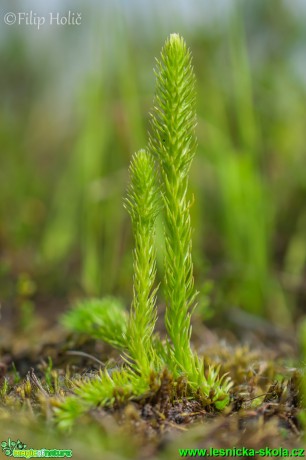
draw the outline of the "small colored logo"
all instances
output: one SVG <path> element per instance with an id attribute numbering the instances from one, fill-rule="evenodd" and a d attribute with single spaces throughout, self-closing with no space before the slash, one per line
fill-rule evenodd
<path id="1" fill-rule="evenodd" d="M 47 448 L 37 449 L 27 448 L 27 445 L 20 441 L 21 440 L 14 441 L 9 438 L 8 437 L 8 441 L 2 441 L 1 446 L 3 453 L 7 456 L 18 458 L 24 458 L 28 459 L 33 458 L 72 458 L 72 450 L 68 449 L 45 449 Z"/>
<path id="2" fill-rule="evenodd" d="M 18 439 L 17 441 L 13 441 L 9 438 L 8 437 L 8 441 L 2 441 L 1 444 L 2 449 L 3 453 L 7 456 L 13 456 L 13 453 L 14 449 L 22 450 L 26 449 L 27 446 Z"/>

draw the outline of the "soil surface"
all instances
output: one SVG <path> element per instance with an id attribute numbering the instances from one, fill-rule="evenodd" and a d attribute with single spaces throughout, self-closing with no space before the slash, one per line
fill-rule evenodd
<path id="1" fill-rule="evenodd" d="M 108 409 L 100 407 L 93 409 L 79 419 L 76 428 L 68 436 L 74 453 L 73 458 L 82 458 L 79 430 L 87 431 L 96 430 L 94 435 L 101 443 L 100 449 L 107 449 L 110 458 L 180 458 L 179 449 L 199 449 L 244 447 L 249 449 L 280 448 L 295 449 L 303 446 L 303 432 L 299 417 L 301 402 L 299 387 L 300 383 L 300 374 L 296 364 L 296 345 L 290 337 L 278 337 L 273 328 L 245 331 L 248 342 L 242 337 L 237 338 L 232 330 L 214 332 L 201 325 L 194 330 L 196 348 L 205 356 L 206 370 L 210 364 L 221 364 L 221 373 L 228 373 L 233 381 L 230 405 L 221 413 L 180 391 L 180 397 L 174 396 L 172 377 L 165 370 L 158 388 L 148 395 Z M 105 344 L 80 336 L 70 335 L 59 326 L 38 318 L 34 327 L 26 332 L 18 331 L 13 335 L 7 328 L 1 331 L 1 342 L 0 383 L 1 393 L 0 424 L 4 441 L 6 432 L 11 438 L 25 436 L 29 445 L 44 439 L 44 432 L 59 442 L 63 442 L 55 427 L 53 407 L 68 394 L 73 394 L 74 382 L 94 377 L 107 362 L 108 368 L 116 368 L 123 364 L 119 354 Z M 127 440 L 129 447 L 124 443 L 117 442 L 118 438 Z M 93 450 L 90 458 L 100 458 Z M 184 386 L 184 379 L 177 384 Z M 95 440 L 90 447 L 95 448 Z M 256 454 L 253 458 L 262 458 Z"/>

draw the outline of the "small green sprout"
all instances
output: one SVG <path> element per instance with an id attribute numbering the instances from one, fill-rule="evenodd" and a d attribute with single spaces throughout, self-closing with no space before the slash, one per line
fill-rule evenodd
<path id="1" fill-rule="evenodd" d="M 125 402 L 133 397 L 143 395 L 149 391 L 149 381 L 136 374 L 130 369 L 114 370 L 111 374 L 109 370 L 100 371 L 99 377 L 77 384 L 74 390 L 75 395 L 68 397 L 54 409 L 57 416 L 57 422 L 60 429 L 69 430 L 73 426 L 75 419 L 82 415 L 93 406 L 112 406 L 116 403 L 120 403 Z"/>
<path id="2" fill-rule="evenodd" d="M 62 322 L 64 326 L 73 331 L 85 334 L 97 339 L 102 340 L 121 350 L 126 347 L 127 314 L 124 309 L 123 305 L 118 299 L 111 297 L 107 297 L 100 299 L 96 298 L 79 301 L 72 310 L 62 316 Z"/>
<path id="3" fill-rule="evenodd" d="M 6 376 L 3 380 L 2 387 L 1 385 L 0 392 L 0 397 L 3 399 L 7 395 L 9 388 L 8 378 L 7 380 Z"/>

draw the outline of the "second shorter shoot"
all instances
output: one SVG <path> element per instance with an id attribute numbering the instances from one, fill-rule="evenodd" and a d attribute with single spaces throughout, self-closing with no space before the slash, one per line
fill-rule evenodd
<path id="1" fill-rule="evenodd" d="M 152 337 L 157 316 L 156 307 L 156 289 L 154 285 L 156 274 L 155 226 L 155 222 L 159 209 L 159 205 L 156 169 L 152 155 L 145 150 L 140 150 L 133 156 L 130 167 L 130 183 L 125 205 L 131 217 L 135 242 L 133 265 L 134 270 L 133 287 L 133 299 L 127 329 L 127 336 L 126 341 L 129 353 L 142 375 L 148 375 L 156 367 L 158 358 L 152 342 Z"/>

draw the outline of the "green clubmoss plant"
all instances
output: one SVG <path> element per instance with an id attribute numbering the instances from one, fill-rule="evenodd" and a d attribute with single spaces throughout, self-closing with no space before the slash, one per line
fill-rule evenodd
<path id="1" fill-rule="evenodd" d="M 126 347 L 126 335 L 128 316 L 122 303 L 117 298 L 111 297 L 106 297 L 101 299 L 97 298 L 90 299 L 79 301 L 72 310 L 63 316 L 62 322 L 65 327 L 79 333 L 86 334 L 96 339 L 104 341 L 121 350 Z"/>
<path id="2" fill-rule="evenodd" d="M 188 198 L 188 179 L 190 167 L 195 153 L 196 143 L 195 130 L 196 122 L 195 103 L 196 99 L 195 88 L 195 79 L 190 51 L 187 49 L 185 41 L 177 34 L 172 34 L 165 44 L 161 54 L 161 59 L 157 61 L 156 74 L 156 95 L 154 108 L 151 117 L 151 130 L 149 138 L 149 147 L 158 160 L 160 167 L 164 208 L 165 236 L 165 276 L 164 289 L 167 305 L 165 319 L 168 334 L 171 339 L 168 364 L 175 373 L 185 373 L 192 388 L 201 390 L 204 396 L 218 402 L 219 406 L 225 405 L 228 398 L 228 384 L 218 379 L 218 372 L 210 370 L 206 379 L 204 373 L 204 364 L 192 350 L 190 345 L 191 331 L 190 319 L 195 306 L 197 293 L 194 287 L 193 268 L 191 249 L 192 249 L 190 210 L 191 203 Z"/>
<path id="3" fill-rule="evenodd" d="M 130 169 L 130 183 L 125 205 L 131 217 L 135 241 L 134 258 L 133 299 L 129 318 L 126 319 L 120 305 L 116 300 L 111 298 L 87 301 L 79 304 L 76 309 L 66 315 L 63 323 L 77 332 L 89 332 L 93 337 L 100 338 L 125 352 L 124 357 L 129 366 L 125 369 L 116 370 L 110 374 L 108 370 L 101 372 L 98 378 L 85 382 L 80 383 L 75 389 L 75 396 L 68 397 L 60 406 L 55 408 L 58 424 L 61 429 L 69 429 L 77 417 L 95 405 L 107 406 L 148 392 L 150 388 L 150 381 L 154 372 L 160 367 L 160 359 L 154 347 L 153 332 L 157 316 L 156 307 L 156 290 L 154 286 L 156 271 L 154 236 L 154 227 L 159 205 L 156 170 L 153 158 L 146 150 L 139 150 L 132 159 Z"/>
<path id="4" fill-rule="evenodd" d="M 57 420 L 57 424 L 60 429 L 65 431 L 71 429 L 76 419 L 87 411 L 96 406 L 110 407 L 117 403 L 121 403 L 138 396 L 146 394 L 149 390 L 149 381 L 136 375 L 132 369 L 117 369 L 112 371 L 108 370 L 100 371 L 100 375 L 96 378 L 85 381 L 74 382 L 74 395 L 65 398 L 65 400 L 55 404 L 54 410 Z"/>
<path id="5" fill-rule="evenodd" d="M 157 184 L 156 169 L 153 158 L 146 150 L 141 150 L 132 158 L 130 169 L 130 184 L 127 197 L 125 201 L 125 205 L 131 217 L 135 242 L 134 257 L 133 298 L 127 330 L 127 341 L 129 354 L 137 364 L 138 368 L 143 375 L 149 375 L 150 371 L 156 367 L 158 359 L 153 344 L 152 338 L 157 317 L 156 302 L 156 289 L 154 285 L 156 274 L 156 253 L 154 241 L 155 233 L 154 227 L 159 208 L 159 201 Z"/>
<path id="6" fill-rule="evenodd" d="M 196 305 L 197 292 L 194 287 L 190 211 L 191 204 L 188 195 L 188 177 L 196 146 L 195 129 L 196 122 L 195 107 L 195 80 L 190 53 L 183 39 L 178 34 L 172 34 L 165 44 L 156 71 L 156 98 L 151 120 L 148 149 L 137 152 L 132 159 L 130 169 L 130 183 L 125 204 L 131 218 L 135 243 L 134 256 L 133 298 L 129 318 L 124 313 L 114 299 L 86 301 L 66 315 L 65 324 L 78 331 L 86 331 L 122 350 L 127 366 L 112 373 L 106 370 L 96 379 L 78 384 L 74 395 L 66 399 L 56 410 L 60 426 L 66 428 L 72 424 L 74 419 L 93 405 L 112 405 L 117 398 L 123 401 L 149 391 L 153 380 L 165 369 L 170 370 L 175 379 L 185 375 L 190 393 L 201 398 L 205 404 L 213 404 L 221 410 L 228 403 L 230 383 L 228 377 L 219 375 L 219 367 L 204 369 L 204 362 L 191 348 L 191 315 Z M 164 291 L 166 299 L 165 323 L 169 339 L 164 343 L 153 333 L 157 317 L 156 300 L 157 288 L 155 284 L 156 271 L 155 222 L 161 202 L 165 227 L 165 268 Z M 159 170 L 159 186 L 157 170 Z"/>
<path id="7" fill-rule="evenodd" d="M 154 109 L 151 117 L 152 127 L 149 140 L 150 149 L 159 160 L 162 181 L 163 199 L 165 212 L 164 217 L 166 230 L 165 241 L 166 246 L 164 291 L 167 303 L 165 322 L 172 344 L 173 357 L 182 370 L 186 370 L 193 356 L 190 347 L 191 328 L 190 323 L 190 312 L 194 306 L 196 295 L 193 279 L 193 267 L 191 253 L 191 229 L 189 208 L 190 204 L 187 197 L 189 169 L 194 156 L 196 143 L 194 131 L 196 123 L 195 108 L 195 81 L 190 54 L 183 39 L 176 34 L 172 34 L 165 44 L 161 54 L 161 59 L 157 62 L 156 77 L 157 89 Z"/>

